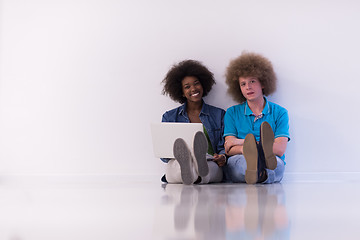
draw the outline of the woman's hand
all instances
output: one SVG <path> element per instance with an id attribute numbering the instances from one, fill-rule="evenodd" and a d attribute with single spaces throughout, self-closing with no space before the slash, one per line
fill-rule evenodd
<path id="1" fill-rule="evenodd" d="M 220 167 L 224 166 L 226 163 L 226 158 L 224 154 L 220 154 L 220 155 L 215 153 L 213 157 L 214 157 L 213 161 Z"/>

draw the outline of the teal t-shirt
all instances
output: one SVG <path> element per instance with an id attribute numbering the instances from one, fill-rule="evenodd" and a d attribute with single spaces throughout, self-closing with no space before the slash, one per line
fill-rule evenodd
<path id="1" fill-rule="evenodd" d="M 229 136 L 234 136 L 240 139 L 245 139 L 246 135 L 250 133 L 254 135 L 257 141 L 261 140 L 260 139 L 260 129 L 261 123 L 265 121 L 269 123 L 274 132 L 275 138 L 280 137 L 287 137 L 290 141 L 289 128 L 289 122 L 288 111 L 284 108 L 274 103 L 270 102 L 265 98 L 265 106 L 262 112 L 262 118 L 256 118 L 246 102 L 231 107 L 227 109 L 224 119 L 224 137 Z M 279 157 L 283 160 L 285 159 L 285 155 Z"/>

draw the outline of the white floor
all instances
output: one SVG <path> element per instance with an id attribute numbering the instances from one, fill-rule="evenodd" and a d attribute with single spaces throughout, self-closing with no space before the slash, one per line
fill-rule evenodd
<path id="1" fill-rule="evenodd" d="M 263 185 L 229 184 L 217 184 L 188 186 L 180 185 L 162 185 L 158 178 L 130 179 L 114 176 L 66 176 L 0 177 L 0 240 L 37 240 L 48 239 L 85 240 L 115 239 L 119 240 L 136 239 L 304 239 L 360 239 L 360 174 L 351 174 L 338 176 L 330 174 L 308 176 L 304 175 L 288 176 L 281 184 Z"/>

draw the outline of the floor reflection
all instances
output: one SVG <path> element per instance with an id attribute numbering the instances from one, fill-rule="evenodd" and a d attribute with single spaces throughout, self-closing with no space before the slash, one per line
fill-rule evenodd
<path id="1" fill-rule="evenodd" d="M 289 239 L 289 221 L 285 203 L 285 195 L 281 184 L 274 184 L 270 185 L 247 185 L 241 188 L 237 188 L 228 195 L 228 199 L 225 210 L 226 222 L 226 239 Z"/>
<path id="2" fill-rule="evenodd" d="M 161 203 L 156 212 L 155 231 L 157 236 L 163 239 L 276 239 L 289 239 L 289 220 L 285 203 L 285 193 L 281 184 L 261 185 L 231 184 L 203 185 L 194 185 L 190 186 L 178 184 L 168 184 L 163 186 L 164 190 L 164 194 L 161 198 Z"/>

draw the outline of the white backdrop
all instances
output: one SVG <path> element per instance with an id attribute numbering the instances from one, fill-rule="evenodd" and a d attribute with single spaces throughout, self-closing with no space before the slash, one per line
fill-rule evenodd
<path id="1" fill-rule="evenodd" d="M 161 175 L 164 165 L 153 156 L 149 124 L 153 121 L 160 121 L 163 112 L 177 106 L 170 98 L 161 95 L 162 86 L 160 82 L 172 64 L 185 59 L 201 60 L 215 75 L 217 83 L 205 101 L 225 109 L 236 103 L 226 94 L 224 75 L 228 62 L 246 50 L 261 53 L 272 61 L 279 80 L 278 91 L 269 99 L 289 109 L 290 116 L 291 138 L 287 152 L 287 172 L 355 172 L 360 168 L 357 142 L 360 131 L 357 123 L 359 100 L 356 95 L 360 76 L 359 68 L 360 40 L 359 28 L 360 16 L 360 2 L 355 0 L 323 1 L 312 1 L 260 0 L 256 1 L 222 0 L 185 0 L 179 1 L 156 0 L 1 0 L 0 51 L 0 174 L 88 174 Z"/>

